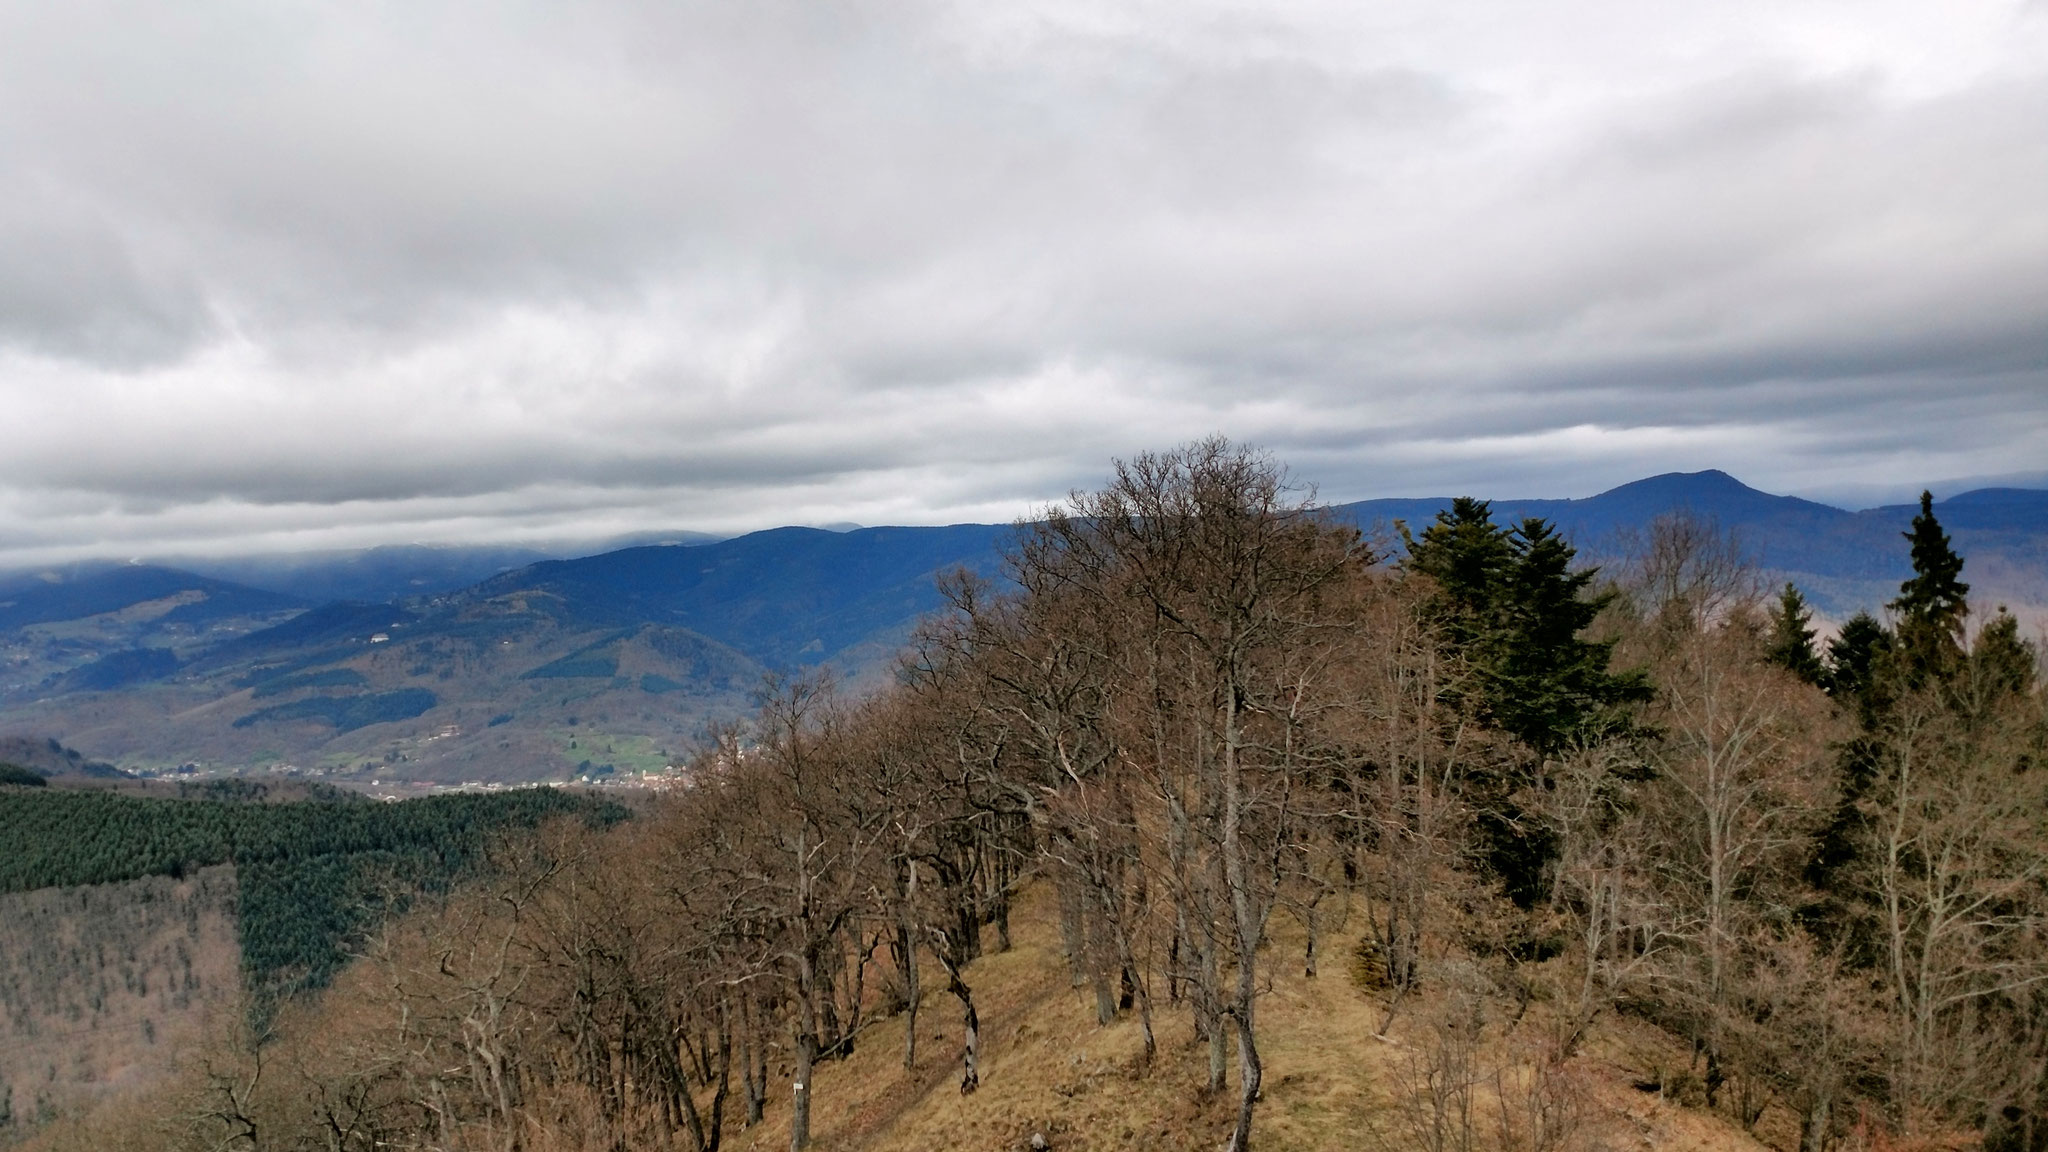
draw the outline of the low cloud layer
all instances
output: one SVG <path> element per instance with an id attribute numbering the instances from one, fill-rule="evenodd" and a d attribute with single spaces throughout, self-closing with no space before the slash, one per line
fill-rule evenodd
<path id="1" fill-rule="evenodd" d="M 1103 475 L 1109 458 L 1218 431 L 1269 446 L 1331 499 L 1417 494 L 1584 495 L 1649 472 L 1718 467 L 1771 490 L 1846 493 L 2041 468 L 2048 458 L 2048 13 L 2042 3 L 1412 4 L 1156 2 L 451 4 L 0 3 L 0 564 L 102 555 L 603 535 L 655 527 L 731 531 L 779 523 L 1000 521 Z"/>

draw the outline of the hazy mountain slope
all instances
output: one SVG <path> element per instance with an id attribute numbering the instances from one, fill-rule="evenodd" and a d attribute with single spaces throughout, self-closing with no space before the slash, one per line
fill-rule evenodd
<path id="1" fill-rule="evenodd" d="M 464 588 L 504 572 L 542 561 L 597 554 L 647 544 L 697 544 L 722 539 L 709 533 L 685 532 L 638 533 L 602 542 L 494 545 L 402 544 L 364 549 L 265 554 L 230 557 L 176 557 L 164 563 L 228 581 L 281 593 L 314 603 L 338 600 L 377 602 L 438 595 Z"/>
<path id="2" fill-rule="evenodd" d="M 0 592 L 0 698 L 119 689 L 169 676 L 187 659 L 230 638 L 268 626 L 305 609 L 304 601 L 178 570 L 144 565 L 81 565 L 12 576 Z"/>
<path id="3" fill-rule="evenodd" d="M 943 604 L 934 584 L 938 574 L 959 565 L 993 576 L 999 543 L 1012 531 L 1006 526 L 960 525 L 936 528 L 896 527 L 834 532 L 804 528 L 782 528 L 706 545 L 634 548 L 582 559 L 546 562 L 493 578 L 460 598 L 498 597 L 520 590 L 543 591 L 558 597 L 565 620 L 610 627 L 649 622 L 685 627 L 729 645 L 770 666 L 821 662 L 882 636 L 901 637 L 911 621 Z"/>
<path id="4" fill-rule="evenodd" d="M 498 573 L 560 555 L 549 551 L 525 547 L 446 547 L 426 545 L 397 545 L 362 550 L 180 560 L 181 567 L 236 583 L 269 590 L 314 603 L 337 601 L 385 602 L 414 596 L 435 595 L 466 587 Z"/>
<path id="5" fill-rule="evenodd" d="M 413 615 L 384 606 L 326 605 L 273 629 L 235 640 L 166 681 L 127 691 L 52 697 L 17 704 L 3 717 L 7 727 L 64 732 L 67 738 L 130 766 L 165 768 L 187 763 L 226 769 L 289 763 L 295 771 L 347 781 L 518 781 L 658 770 L 702 736 L 707 722 L 742 711 L 765 669 L 744 654 L 687 630 L 642 624 L 610 629 L 564 624 L 561 603 L 543 592 L 526 592 Z"/>
<path id="6" fill-rule="evenodd" d="M 123 565 L 50 571 L 31 578 L 19 579 L 0 597 L 0 631 L 125 611 L 141 604 L 161 605 L 162 610 L 151 619 L 197 625 L 229 618 L 258 616 L 306 607 L 307 601 L 174 569 L 143 565 Z"/>
<path id="7" fill-rule="evenodd" d="M 743 711 L 767 668 L 833 661 L 853 675 L 882 667 L 918 618 L 942 604 L 934 584 L 938 572 L 960 564 L 991 573 L 1004 526 L 866 529 L 842 533 L 792 527 L 707 545 L 638 547 L 576 560 L 545 562 L 492 578 L 450 597 L 399 605 L 326 604 L 262 630 L 228 638 L 159 682 L 122 691 L 61 694 L 19 703 L 0 723 L 56 732 L 130 765 L 253 767 L 280 762 L 342 780 L 529 780 L 659 769 L 702 736 L 708 722 Z"/>
<path id="8" fill-rule="evenodd" d="M 1584 499 L 1492 500 L 1494 521 L 1510 525 L 1530 516 L 1550 520 L 1585 551 L 1608 554 L 1619 551 L 1623 534 L 1641 529 L 1660 514 L 1683 510 L 1738 530 L 1746 536 L 1766 535 L 1782 547 L 1843 531 L 1855 521 L 1856 514 L 1806 500 L 1761 492 L 1720 471 L 1667 474 L 1636 481 Z M 1338 506 L 1332 510 L 1367 529 L 1402 519 L 1418 534 L 1440 510 L 1450 507 L 1450 497 L 1427 500 L 1367 501 Z"/>

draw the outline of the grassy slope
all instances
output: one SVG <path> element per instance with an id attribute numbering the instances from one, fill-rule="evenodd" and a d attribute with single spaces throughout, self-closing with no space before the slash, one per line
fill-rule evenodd
<path id="1" fill-rule="evenodd" d="M 1043 1133 L 1053 1149 L 1175 1149 L 1220 1147 L 1229 1131 L 1235 1095 L 1234 1073 L 1228 1100 L 1200 1098 L 1207 1053 L 1196 1045 L 1184 1007 L 1159 1005 L 1160 1061 L 1147 1076 L 1133 1074 L 1141 1043 L 1133 1018 L 1098 1028 L 1090 991 L 1069 986 L 1048 890 L 1036 885 L 1019 904 L 1012 951 L 984 957 L 969 969 L 984 1032 L 982 1087 L 971 1097 L 958 1094 L 960 1020 L 956 1001 L 930 980 L 920 1020 L 918 1066 L 902 1069 L 903 1017 L 868 1027 L 854 1056 L 818 1069 L 813 1121 L 816 1146 L 825 1152 L 1027 1148 L 1032 1133 Z M 1388 1039 L 1374 1038 L 1386 1005 L 1354 984 L 1337 958 L 1350 956 L 1360 924 L 1328 941 L 1321 977 L 1305 979 L 1299 962 L 1301 938 L 1293 924 L 1277 918 L 1270 960 L 1272 991 L 1258 1006 L 1266 1084 L 1254 1139 L 1261 1150 L 1417 1148 L 1394 1102 L 1413 1081 L 1414 1062 L 1430 1043 L 1430 1022 L 1443 997 L 1439 988 L 1405 1004 Z M 1631 1087 L 1649 1063 L 1683 1062 L 1683 1050 L 1649 1028 L 1610 1025 L 1575 1063 L 1588 1114 L 1576 1147 L 1731 1150 L 1763 1147 L 1725 1119 L 1667 1102 Z M 773 1083 L 765 1123 L 731 1138 L 734 1149 L 787 1149 L 788 1081 Z M 1505 1037 L 1497 1026 L 1479 1059 L 1496 1064 L 1544 1025 L 1540 1003 Z M 1487 1097 L 1478 1106 L 1479 1146 L 1497 1147 L 1494 1106 Z M 1487 1007 L 1502 1021 L 1513 1011 L 1505 1001 Z M 1761 1130 L 1770 1135 L 1785 1118 L 1768 1115 Z"/>

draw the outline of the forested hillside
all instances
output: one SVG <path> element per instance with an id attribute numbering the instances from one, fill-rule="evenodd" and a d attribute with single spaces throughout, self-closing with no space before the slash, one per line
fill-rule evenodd
<path id="1" fill-rule="evenodd" d="M 119 779 L 128 775 L 112 765 L 89 760 L 76 750 L 48 738 L 38 739 L 16 736 L 0 736 L 0 763 L 31 772 L 43 778 L 73 776 L 97 779 Z"/>
<path id="2" fill-rule="evenodd" d="M 94 791 L 0 787 L 0 893 L 111 884 L 151 876 L 180 878 L 214 865 L 235 865 L 240 958 L 250 989 L 263 998 L 324 984 L 347 958 L 347 948 L 360 931 L 420 892 L 441 888 L 470 869 L 495 834 L 558 817 L 577 816 L 603 823 L 618 819 L 622 811 L 549 788 L 490 795 L 449 795 L 402 802 L 262 803 L 259 789 L 216 789 L 222 798 L 170 800 Z"/>
<path id="3" fill-rule="evenodd" d="M 1396 558 L 1296 495 L 1270 460 L 1219 440 L 1119 465 L 1111 483 L 1018 532 L 1001 583 L 955 575 L 885 689 L 856 697 L 815 674 L 772 681 L 751 724 L 726 731 L 692 763 L 692 786 L 615 827 L 559 825 L 500 854 L 494 875 L 448 893 L 367 940 L 364 960 L 268 1045 L 226 1040 L 174 1092 L 51 1135 L 51 1147 L 873 1147 L 1356 1147 L 1544 1150 L 1649 1145 L 2048 1148 L 2048 730 L 2038 654 L 2009 616 L 1972 608 L 1965 560 L 1926 501 L 1896 545 L 1910 568 L 1884 618 L 1857 617 L 1820 651 L 1797 587 L 1764 596 L 1735 543 L 1698 517 L 1660 518 L 1614 572 L 1587 570 L 1554 526 L 1463 499 L 1416 525 Z"/>
<path id="4" fill-rule="evenodd" d="M 208 1020 L 232 1015 L 243 1001 L 236 935 L 236 879 L 232 867 L 219 866 L 175 877 L 151 876 L 124 883 L 0 894 L 0 1147 L 55 1119 L 145 1091 L 174 1072 L 179 1055 L 202 1049 Z"/>

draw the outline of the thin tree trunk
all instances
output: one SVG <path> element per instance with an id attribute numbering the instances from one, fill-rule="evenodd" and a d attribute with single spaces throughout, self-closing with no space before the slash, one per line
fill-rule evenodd
<path id="1" fill-rule="evenodd" d="M 1801 1129 L 1800 1152 L 1825 1152 L 1832 1121 L 1832 1103 L 1831 1094 L 1823 1092 L 1815 1096 L 1806 1110 Z"/>
<path id="2" fill-rule="evenodd" d="M 743 1002 L 747 1016 L 745 1023 L 746 1049 L 743 1073 L 743 1086 L 747 1107 L 747 1127 L 763 1122 L 767 1091 L 766 1043 L 764 1011 L 750 990 Z"/>
<path id="3" fill-rule="evenodd" d="M 950 957 L 940 954 L 940 961 L 948 976 L 949 990 L 961 1003 L 963 1014 L 963 1076 L 960 1088 L 961 1095 L 973 1094 L 979 1087 L 979 1020 L 971 989 L 961 978 L 959 968 Z"/>
<path id="4" fill-rule="evenodd" d="M 717 1074 L 710 1107 L 709 1140 L 708 1152 L 718 1152 L 722 1140 L 724 1107 L 729 1094 L 732 1053 L 732 1036 L 729 1004 L 721 998 L 719 1013 L 717 1054 Z"/>
<path id="5" fill-rule="evenodd" d="M 1117 1014 L 1117 1006 L 1115 994 L 1107 971 L 1099 965 L 1094 965 L 1090 974 L 1090 978 L 1094 994 L 1098 1025 L 1106 1026 L 1114 1022 Z"/>
<path id="6" fill-rule="evenodd" d="M 902 914 L 896 927 L 895 957 L 899 967 L 905 998 L 905 1036 L 903 1056 L 903 1066 L 907 1069 L 915 1068 L 918 1019 L 921 996 L 921 990 L 916 951 L 906 915 Z"/>
<path id="7" fill-rule="evenodd" d="M 998 882 L 993 897 L 994 922 L 997 932 L 997 952 L 1006 954 L 1012 947 L 1010 919 L 1011 905 L 1011 884 L 1014 878 L 1012 865 L 1007 852 L 998 851 L 993 868 Z"/>
<path id="8" fill-rule="evenodd" d="M 794 1075 L 792 1083 L 793 1105 L 791 1124 L 791 1152 L 800 1152 L 809 1145 L 813 1076 L 818 1050 L 816 994 L 812 977 L 813 961 L 807 950 L 803 950 L 800 960 L 799 996 Z"/>
<path id="9" fill-rule="evenodd" d="M 793 1107 L 791 1125 L 791 1152 L 801 1152 L 810 1142 L 810 1131 L 812 1080 L 818 1041 L 814 1033 L 801 1028 L 796 1038 L 796 1053 L 793 1083 Z"/>

